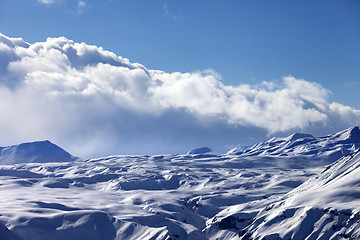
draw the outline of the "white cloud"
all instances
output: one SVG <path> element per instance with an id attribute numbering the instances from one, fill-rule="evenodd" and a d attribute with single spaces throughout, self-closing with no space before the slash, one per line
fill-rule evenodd
<path id="1" fill-rule="evenodd" d="M 48 4 L 46 5 L 52 4 L 56 2 L 56 0 L 38 0 L 36 1 L 43 4 Z"/>
<path id="2" fill-rule="evenodd" d="M 86 8 L 87 4 L 85 0 L 79 0 L 78 3 L 78 14 L 81 14 L 84 10 Z"/>
<path id="3" fill-rule="evenodd" d="M 79 0 L 78 2 L 78 6 L 82 8 L 85 7 L 86 7 L 86 2 L 83 0 Z"/>
<path id="4" fill-rule="evenodd" d="M 71 14 L 79 15 L 83 13 L 84 11 L 89 10 L 92 6 L 87 4 L 87 1 L 85 0 L 37 0 L 38 3 L 50 6 L 50 5 L 54 5 L 56 4 L 61 9 L 65 10 L 64 12 L 68 14 L 70 13 Z"/>
<path id="5" fill-rule="evenodd" d="M 166 17 L 172 20 L 176 20 L 180 18 L 180 15 L 176 15 L 169 11 L 168 5 L 165 2 L 163 5 L 163 10 Z"/>
<path id="6" fill-rule="evenodd" d="M 211 143 L 223 145 L 240 143 L 242 137 L 296 130 L 323 129 L 336 125 L 339 129 L 360 123 L 360 111 L 350 107 L 328 101 L 329 91 L 318 84 L 290 76 L 284 77 L 282 82 L 265 82 L 257 86 L 243 84 L 236 86 L 223 85 L 220 74 L 210 70 L 190 73 L 168 73 L 157 70 L 149 70 L 140 64 L 131 62 L 99 47 L 74 42 L 65 38 L 48 38 L 46 42 L 29 44 L 18 38 L 10 38 L 0 35 L 0 79 L 0 108 L 2 112 L 0 116 L 1 145 L 37 139 L 49 139 L 80 154 L 84 152 L 102 154 L 120 152 L 134 153 L 180 151 L 179 144 L 189 148 L 196 144 L 204 145 Z"/>

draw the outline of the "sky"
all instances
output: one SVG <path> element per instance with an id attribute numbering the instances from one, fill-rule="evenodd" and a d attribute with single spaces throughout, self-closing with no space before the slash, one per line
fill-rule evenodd
<path id="1" fill-rule="evenodd" d="M 281 1 L 228 1 L 122 0 L 1 0 L 0 5 L 0 111 L 0 147 L 21 142 L 48 139 L 79 156 L 101 156 L 113 154 L 137 154 L 182 153 L 197 147 L 210 146 L 214 151 L 225 152 L 238 145 L 250 145 L 273 136 L 285 136 L 295 132 L 307 132 L 317 136 L 321 136 L 360 124 L 360 13 L 360 1 Z"/>

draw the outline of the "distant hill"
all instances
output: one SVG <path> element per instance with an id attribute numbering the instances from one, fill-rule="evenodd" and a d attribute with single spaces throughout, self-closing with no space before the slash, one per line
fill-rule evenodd
<path id="1" fill-rule="evenodd" d="M 43 141 L 39 141 L 26 143 L 23 143 L 16 145 L 4 147 L 0 147 L 0 164 L 5 164 L 28 163 L 34 163 L 57 162 L 66 162 L 71 161 L 75 159 L 72 155 L 63 149 L 54 144 L 47 140 Z"/>
<path id="2" fill-rule="evenodd" d="M 212 151 L 210 148 L 206 147 L 200 147 L 202 148 L 197 148 L 192 150 L 187 153 L 188 154 L 198 154 L 211 153 Z"/>

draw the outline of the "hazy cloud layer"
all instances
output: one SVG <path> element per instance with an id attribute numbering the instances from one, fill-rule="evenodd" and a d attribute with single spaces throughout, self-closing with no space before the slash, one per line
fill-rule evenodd
<path id="1" fill-rule="evenodd" d="M 202 146 L 206 144 L 222 150 L 229 145 L 246 142 L 252 137 L 259 138 L 264 135 L 292 131 L 308 131 L 316 129 L 316 133 L 321 134 L 333 129 L 337 131 L 360 123 L 360 111 L 328 100 L 329 91 L 318 84 L 290 76 L 284 77 L 281 83 L 267 82 L 254 86 L 243 84 L 236 86 L 223 85 L 219 74 L 211 70 L 188 73 L 168 73 L 157 70 L 149 70 L 140 64 L 131 62 L 99 47 L 74 42 L 65 38 L 49 38 L 44 42 L 29 44 L 18 38 L 10 38 L 0 34 L 0 119 L 0 145 L 39 139 L 49 139 L 79 154 L 87 152 L 91 154 L 122 153 L 145 153 L 186 151 L 182 148 Z"/>

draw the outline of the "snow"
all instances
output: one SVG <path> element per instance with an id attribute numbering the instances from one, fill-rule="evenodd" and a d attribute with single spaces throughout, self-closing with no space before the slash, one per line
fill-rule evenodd
<path id="1" fill-rule="evenodd" d="M 22 144 L 1 149 L 11 153 L 13 164 L 1 155 L 0 175 L 0 238 L 5 240 L 16 239 L 191 239 L 333 239 L 351 238 L 356 239 L 360 237 L 360 190 L 360 177 L 359 128 L 355 127 L 344 131 L 321 138 L 308 135 L 296 134 L 284 139 L 276 138 L 252 147 L 247 151 L 237 154 L 222 154 L 210 152 L 201 148 L 185 154 L 159 155 L 154 156 L 142 155 L 134 156 L 120 155 L 94 159 L 76 159 L 69 154 L 60 155 L 66 151 L 47 141 Z M 338 152 L 342 157 L 336 161 L 332 161 L 334 152 Z M 44 162 L 44 154 L 48 161 Z"/>
<path id="2" fill-rule="evenodd" d="M 309 134 L 296 133 L 286 138 L 273 138 L 265 142 L 259 143 L 251 147 L 245 149 L 241 148 L 236 148 L 229 151 L 228 154 L 235 154 L 241 156 L 272 157 L 280 158 L 286 156 L 284 157 L 300 158 L 304 159 L 305 157 L 309 161 L 317 160 L 318 161 L 324 161 L 320 164 L 328 164 L 338 159 L 342 156 L 350 153 L 356 149 L 360 148 L 360 130 L 358 126 L 356 126 L 334 134 L 323 137 L 314 137 Z"/>
<path id="3" fill-rule="evenodd" d="M 197 148 L 192 150 L 187 153 L 190 154 L 201 154 L 213 152 L 212 151 L 210 148 L 206 147 L 201 147 L 203 148 Z"/>
<path id="4" fill-rule="evenodd" d="M 25 163 L 38 162 L 42 163 L 49 162 L 62 162 L 71 161 L 76 159 L 64 150 L 47 140 L 43 141 L 24 143 L 20 144 L 6 147 L 0 147 L 0 164 L 10 164 Z"/>
<path id="5" fill-rule="evenodd" d="M 332 165 L 327 167 L 323 172 L 315 176 L 277 200 L 269 203 L 261 209 L 251 206 L 244 206 L 240 205 L 235 208 L 233 206 L 224 210 L 215 216 L 212 220 L 208 220 L 206 229 L 207 235 L 213 238 L 227 236 L 234 239 L 237 234 L 248 238 L 257 239 L 279 239 L 342 239 L 347 238 L 356 239 L 360 239 L 360 193 L 359 189 L 360 183 L 360 151 L 358 151 L 343 157 Z M 244 213 L 247 217 L 246 225 L 240 224 L 244 218 Z M 222 229 L 227 229 L 226 233 L 219 233 Z"/>

